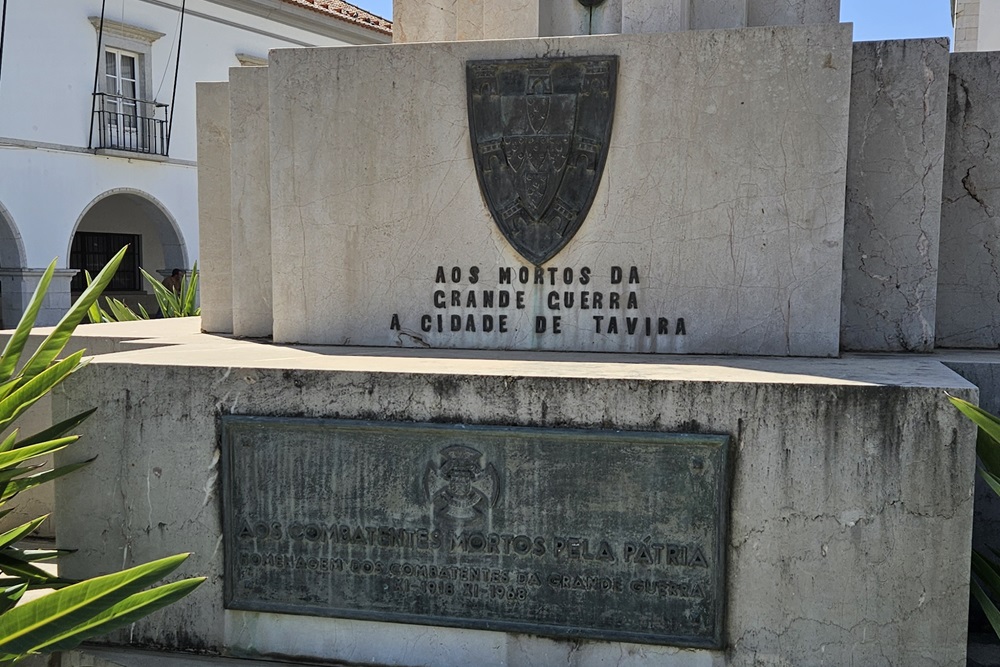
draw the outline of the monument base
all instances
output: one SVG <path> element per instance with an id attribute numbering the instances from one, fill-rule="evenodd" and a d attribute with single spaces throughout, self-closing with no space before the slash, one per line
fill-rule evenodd
<path id="1" fill-rule="evenodd" d="M 97 357 L 52 399 L 56 420 L 96 404 L 100 409 L 59 463 L 99 456 L 91 466 L 57 482 L 58 545 L 79 549 L 62 566 L 69 577 L 89 576 L 179 551 L 193 551 L 182 574 L 205 574 L 209 580 L 190 597 L 106 640 L 109 644 L 205 652 L 242 657 L 340 662 L 371 665 L 455 665 L 604 664 L 729 665 L 815 664 L 818 651 L 829 664 L 902 665 L 961 665 L 965 662 L 975 431 L 946 401 L 945 392 L 975 401 L 977 388 L 932 357 L 850 356 L 839 360 L 714 357 L 658 358 L 592 354 L 516 353 L 277 346 L 208 335 L 177 337 L 174 345 L 122 351 Z M 627 432 L 729 436 L 727 496 L 718 502 L 725 538 L 720 568 L 721 641 L 717 648 L 678 648 L 660 638 L 653 643 L 608 639 L 578 628 L 550 638 L 559 618 L 514 632 L 468 624 L 486 616 L 456 598 L 448 620 L 423 616 L 419 600 L 408 622 L 323 617 L 322 610 L 339 605 L 338 578 L 303 603 L 318 611 L 287 614 L 226 608 L 227 541 L 270 539 L 222 522 L 232 508 L 230 489 L 223 488 L 223 424 L 230 415 L 531 429 L 543 440 L 555 430 L 623 432 L 620 440 L 607 436 L 607 476 L 628 468 Z M 640 560 L 609 541 L 615 565 L 628 564 L 649 587 L 626 586 L 599 599 L 605 610 L 654 592 L 653 606 L 692 594 L 662 584 L 695 561 Z M 651 534 L 635 536 L 654 546 L 668 517 L 657 516 L 658 491 L 626 499 L 631 518 L 649 522 Z M 595 479 L 504 477 L 511 464 L 490 459 L 504 494 L 515 483 L 544 492 L 555 483 L 596 489 Z M 289 582 L 302 546 L 292 540 L 311 533 L 283 521 L 285 565 L 273 565 L 278 588 Z M 347 547 L 332 538 L 322 543 L 330 561 L 343 555 L 362 564 L 337 576 L 360 577 L 365 554 L 386 546 L 363 541 Z M 317 474 L 305 462 L 301 485 L 287 485 L 298 512 L 319 511 L 300 498 L 327 498 L 328 489 L 307 490 Z M 580 523 L 601 509 L 575 502 L 536 511 Z M 534 570 L 549 576 L 568 565 L 555 559 L 555 537 L 538 528 L 548 550 L 535 561 Z M 546 575 L 506 610 L 514 616 L 555 580 Z M 398 472 L 402 463 L 390 459 L 366 477 L 375 486 Z M 292 474 L 295 456 L 271 470 L 259 470 L 261 484 Z M 426 469 L 419 469 L 405 492 L 420 496 Z M 492 570 L 523 571 L 501 553 Z M 455 554 L 431 553 L 423 563 L 444 563 Z M 610 531 L 604 518 L 592 526 L 593 536 Z M 492 522 L 508 496 L 498 492 Z M 598 600 L 582 589 L 581 606 Z M 330 515 L 327 526 L 352 523 Z M 472 467 L 487 471 L 485 457 Z"/>

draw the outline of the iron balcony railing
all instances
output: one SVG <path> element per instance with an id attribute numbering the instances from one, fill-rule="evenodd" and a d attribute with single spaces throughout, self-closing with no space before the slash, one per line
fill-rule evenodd
<path id="1" fill-rule="evenodd" d="M 169 143 L 167 119 L 168 115 L 168 105 L 151 101 L 130 98 L 108 93 L 95 93 L 94 116 L 96 128 L 96 149 L 111 149 L 137 153 L 167 156 Z"/>

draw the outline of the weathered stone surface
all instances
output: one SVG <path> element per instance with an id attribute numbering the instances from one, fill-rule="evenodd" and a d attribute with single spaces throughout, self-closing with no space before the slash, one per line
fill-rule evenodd
<path id="1" fill-rule="evenodd" d="M 802 0 L 798 1 L 780 0 L 746 0 L 747 10 L 747 26 L 805 25 L 831 23 L 840 23 L 840 0 Z"/>
<path id="2" fill-rule="evenodd" d="M 945 187 L 942 223 L 942 240 L 938 344 L 943 347 L 974 347 L 995 348 L 1000 340 L 1000 315 L 995 307 L 999 280 L 995 255 L 997 247 L 997 229 L 996 216 L 1000 176 L 1000 153 L 991 140 L 1000 125 L 1000 117 L 993 102 L 1000 87 L 1000 60 L 994 52 L 953 55 L 949 96 L 949 121 L 945 165 Z"/>
<path id="3" fill-rule="evenodd" d="M 747 27 L 747 0 L 696 0 L 690 4 L 689 13 L 689 28 L 693 30 L 718 29 L 731 29 Z"/>
<path id="4" fill-rule="evenodd" d="M 646 33 L 669 32 L 684 30 L 688 28 L 690 3 L 685 0 L 622 0 L 621 33 Z"/>
<path id="5" fill-rule="evenodd" d="M 232 237 L 231 208 L 230 115 L 229 86 L 227 82 L 200 82 L 196 84 L 197 103 L 198 185 L 200 274 L 199 295 L 202 312 L 202 325 L 207 332 L 220 333 L 233 333 Z"/>
<path id="6" fill-rule="evenodd" d="M 978 52 L 951 55 L 947 132 L 945 150 L 936 334 L 938 347 L 981 348 L 997 348 L 1000 344 L 1000 310 L 997 306 L 1000 291 L 1000 142 L 993 139 L 1000 134 L 1000 107 L 995 103 L 1000 95 L 1000 52 Z"/>
<path id="7" fill-rule="evenodd" d="M 554 664 L 572 659 L 591 666 L 614 657 L 627 665 L 793 665 L 813 663 L 819 645 L 830 664 L 898 665 L 962 665 L 964 656 L 975 429 L 945 401 L 941 390 L 975 400 L 976 389 L 932 359 L 862 357 L 829 360 L 723 358 L 654 365 L 646 357 L 536 354 L 492 358 L 476 352 L 300 350 L 204 336 L 189 345 L 101 356 L 72 378 L 53 402 L 58 417 L 101 395 L 101 419 L 84 425 L 84 437 L 62 460 L 101 455 L 91 466 L 58 482 L 56 497 L 61 542 L 81 549 L 65 565 L 68 576 L 92 574 L 188 548 L 195 553 L 182 572 L 208 575 L 209 581 L 191 597 L 115 636 L 112 641 L 261 654 L 281 653 L 387 665 Z M 222 414 L 264 414 L 422 422 L 720 433 L 735 437 L 728 575 L 727 651 L 718 653 L 601 642 L 589 645 L 473 630 L 452 630 L 223 610 L 217 418 Z"/>
<path id="8" fill-rule="evenodd" d="M 539 36 L 540 0 L 399 0 L 393 4 L 393 43 L 519 38 Z"/>
<path id="9" fill-rule="evenodd" d="M 586 7 L 578 1 L 571 2 L 540 2 L 540 36 L 562 36 L 618 33 L 627 31 L 623 29 L 623 6 L 632 0 L 607 0 L 595 7 Z"/>
<path id="10" fill-rule="evenodd" d="M 947 39 L 855 43 L 854 49 L 844 248 L 844 284 L 841 317 L 841 347 L 845 350 L 872 351 L 929 351 L 933 349 L 941 210 L 941 196 L 949 57 Z"/>
<path id="11" fill-rule="evenodd" d="M 276 342 L 483 348 L 716 353 L 820 356 L 838 354 L 851 29 L 847 25 L 680 33 L 275 51 L 270 66 L 274 297 Z M 619 55 L 620 65 L 617 108 L 604 176 L 587 220 L 571 242 L 545 268 L 538 286 L 532 269 L 503 239 L 483 202 L 472 161 L 465 93 L 465 61 L 539 57 L 552 50 L 567 55 Z M 481 292 L 506 289 L 515 301 L 508 309 L 480 306 Z M 524 271 L 527 284 L 503 285 L 500 270 Z M 582 299 L 600 291 L 601 305 Z M 621 293 L 617 309 L 609 292 Z M 485 313 L 495 319 L 488 332 Z M 580 284 L 586 267 L 590 283 Z"/>
<path id="12" fill-rule="evenodd" d="M 231 148 L 232 284 L 239 287 L 233 289 L 233 333 L 238 336 L 260 337 L 269 336 L 272 330 L 271 239 L 270 216 L 270 170 L 267 69 L 262 67 L 238 67 L 230 69 Z"/>
<path id="13" fill-rule="evenodd" d="M 587 7 L 576 0 L 395 0 L 394 5 L 393 42 L 398 43 L 552 36 L 671 32 L 681 30 L 729 29 L 758 26 L 808 25 L 839 22 L 840 0 L 605 0 L 596 7 Z"/>

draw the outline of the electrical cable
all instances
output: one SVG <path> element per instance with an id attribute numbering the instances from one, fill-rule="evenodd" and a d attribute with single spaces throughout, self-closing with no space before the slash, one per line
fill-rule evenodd
<path id="1" fill-rule="evenodd" d="M 186 0 L 182 0 L 181 11 L 180 25 L 177 38 L 177 51 L 173 87 L 167 131 L 166 144 L 166 149 L 165 153 L 169 156 L 170 143 L 171 139 L 173 120 L 175 112 L 175 105 L 181 53 L 182 42 L 184 21 L 186 4 Z"/>
<path id="2" fill-rule="evenodd" d="M 2 11 L 2 15 L 0 15 L 0 78 L 2 78 L 2 67 L 4 47 L 4 42 L 7 8 L 7 0 L 3 0 Z"/>
<path id="3" fill-rule="evenodd" d="M 102 53 L 101 48 L 103 41 L 103 33 L 106 4 L 106 0 L 102 0 L 102 5 L 100 21 L 98 30 L 97 51 L 92 99 L 92 108 L 90 128 L 88 136 L 88 150 L 93 148 L 94 117 L 96 113 L 96 97 L 97 93 L 101 59 Z"/>

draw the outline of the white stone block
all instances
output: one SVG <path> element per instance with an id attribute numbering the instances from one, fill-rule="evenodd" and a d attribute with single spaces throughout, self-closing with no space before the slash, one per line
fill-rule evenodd
<path id="1" fill-rule="evenodd" d="M 689 11 L 689 28 L 693 30 L 742 28 L 747 26 L 747 0 L 691 0 Z"/>
<path id="2" fill-rule="evenodd" d="M 1000 111 L 996 102 L 1000 95 L 1000 52 L 974 52 L 952 55 L 951 60 L 946 143 L 944 161 L 943 194 L 936 331 L 938 347 L 997 349 L 1000 345 L 1000 261 L 1000 140 Z"/>
<path id="3" fill-rule="evenodd" d="M 231 333 L 233 329 L 232 253 L 229 83 L 224 82 L 198 82 L 196 86 L 197 99 L 198 187 L 200 275 L 199 287 L 203 330 L 215 333 Z"/>
<path id="4" fill-rule="evenodd" d="M 232 282 L 233 286 L 233 333 L 238 336 L 259 337 L 269 336 L 272 330 L 271 239 L 270 214 L 270 170 L 267 67 L 237 67 L 230 69 L 231 149 Z"/>
<path id="5" fill-rule="evenodd" d="M 934 343 L 941 209 L 941 197 L 949 59 L 947 39 L 939 39 L 856 43 L 854 48 L 846 215 L 841 344 L 843 350 L 870 351 L 932 351 Z"/>
<path id="6" fill-rule="evenodd" d="M 688 29 L 690 0 L 622 0 L 622 33 L 644 33 L 673 32 Z"/>
<path id="7" fill-rule="evenodd" d="M 285 342 L 478 348 L 815 355 L 839 353 L 841 267 L 851 44 L 849 26 L 832 26 L 325 49 L 275 51 L 271 60 L 272 221 L 276 341 Z M 620 62 L 616 115 L 603 180 L 587 220 L 570 243 L 544 267 L 546 285 L 500 286 L 500 268 L 534 270 L 503 238 L 486 207 L 477 182 L 468 127 L 465 62 L 478 59 L 531 58 L 549 54 L 618 54 Z M 487 311 L 506 318 L 506 332 L 482 332 L 484 309 L 468 306 L 469 291 L 523 291 L 523 307 Z M 601 308 L 580 309 L 583 292 L 603 292 Z M 576 307 L 554 309 L 550 300 L 572 291 Z M 578 283 L 584 266 L 593 274 L 590 286 Z M 460 317 L 462 332 L 449 331 L 452 316 Z M 620 308 L 612 307 L 608 293 L 621 292 Z M 617 284 L 614 267 L 623 267 L 627 281 Z M 628 286 L 628 273 L 634 265 L 639 283 Z M 482 278 L 473 285 L 469 268 L 478 267 Z M 460 291 L 459 306 L 450 306 L 452 289 Z M 435 303 L 437 290 L 444 290 L 448 304 Z M 657 334 L 659 318 L 667 320 L 666 335 Z M 546 333 L 536 332 L 540 316 L 546 319 Z M 633 291 L 638 308 L 625 307 Z M 607 333 L 613 316 L 619 333 Z M 676 336 L 680 318 L 687 333 Z M 470 314 L 478 330 L 467 331 Z M 448 278 L 437 283 L 439 266 Z"/>
<path id="8" fill-rule="evenodd" d="M 840 22 L 840 0 L 746 0 L 747 6 L 747 26 L 802 25 L 836 23 Z"/>
<path id="9" fill-rule="evenodd" d="M 537 37 L 539 33 L 539 0 L 395 0 L 393 7 L 393 43 L 475 40 Z"/>
<path id="10" fill-rule="evenodd" d="M 606 0 L 597 7 L 589 8 L 575 1 L 571 2 L 556 0 L 543 1 L 540 5 L 540 34 L 544 36 L 561 36 L 603 34 L 614 34 L 623 32 L 622 6 L 627 0 Z"/>

